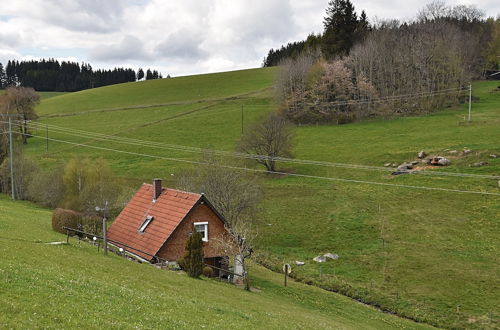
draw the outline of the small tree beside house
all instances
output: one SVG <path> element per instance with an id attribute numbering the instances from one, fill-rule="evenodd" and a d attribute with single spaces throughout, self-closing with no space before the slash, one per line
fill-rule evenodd
<path id="1" fill-rule="evenodd" d="M 189 237 L 186 242 L 186 250 L 184 256 L 180 262 L 180 266 L 185 270 L 190 277 L 198 278 L 203 272 L 204 261 L 204 257 L 202 235 L 193 227 L 192 233 Z"/>

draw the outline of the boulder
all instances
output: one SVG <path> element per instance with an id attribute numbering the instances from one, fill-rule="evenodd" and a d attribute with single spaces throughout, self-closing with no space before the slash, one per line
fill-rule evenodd
<path id="1" fill-rule="evenodd" d="M 451 164 L 450 160 L 444 157 L 441 156 L 431 157 L 429 164 L 435 166 L 447 166 Z"/>
<path id="2" fill-rule="evenodd" d="M 456 154 L 459 152 L 456 150 L 451 150 L 447 152 L 450 154 Z"/>
<path id="3" fill-rule="evenodd" d="M 438 164 L 442 166 L 447 166 L 451 163 L 450 160 L 446 159 L 448 158 L 441 157 L 438 161 Z"/>
<path id="4" fill-rule="evenodd" d="M 415 165 L 419 164 L 420 161 L 413 161 L 412 160 L 411 165 L 415 166 Z"/>
<path id="5" fill-rule="evenodd" d="M 489 156 L 490 158 L 494 158 L 495 159 L 499 157 L 497 154 L 490 154 Z"/>
<path id="6" fill-rule="evenodd" d="M 410 163 L 403 163 L 397 167 L 396 171 L 395 171 L 390 174 L 394 175 L 397 175 L 409 173 L 411 169 L 415 166 Z"/>
<path id="7" fill-rule="evenodd" d="M 313 261 L 319 262 L 322 263 L 326 262 L 326 257 L 322 255 L 323 256 L 318 256 L 314 258 L 313 257 Z"/>
<path id="8" fill-rule="evenodd" d="M 390 167 L 391 165 L 391 163 L 386 163 L 385 162 L 384 167 Z"/>
<path id="9" fill-rule="evenodd" d="M 335 260 L 339 258 L 339 256 L 337 254 L 327 253 L 323 255 L 325 258 L 329 258 Z"/>
<path id="10" fill-rule="evenodd" d="M 295 261 L 295 264 L 298 266 L 303 266 L 305 263 L 306 262 L 300 261 Z"/>
<path id="11" fill-rule="evenodd" d="M 468 149 L 469 148 L 464 148 L 464 149 L 461 153 L 461 155 L 466 155 L 472 153 L 472 150 Z"/>
<path id="12" fill-rule="evenodd" d="M 422 150 L 422 151 L 419 152 L 417 156 L 419 159 L 422 159 L 426 157 L 427 155 L 427 153 L 426 152 Z"/>
<path id="13" fill-rule="evenodd" d="M 486 162 L 480 161 L 482 162 L 477 162 L 470 165 L 472 167 L 479 167 L 483 166 L 488 165 L 488 162 Z"/>

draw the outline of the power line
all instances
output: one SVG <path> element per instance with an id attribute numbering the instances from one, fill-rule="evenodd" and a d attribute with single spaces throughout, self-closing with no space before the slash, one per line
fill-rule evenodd
<path id="1" fill-rule="evenodd" d="M 152 155 L 143 153 L 139 153 L 122 150 L 96 146 L 86 145 L 58 139 L 48 138 L 49 140 L 57 142 L 101 150 L 139 156 L 166 160 L 201 165 L 208 165 L 237 170 L 241 170 L 259 173 L 264 173 L 307 178 L 353 183 L 377 185 L 394 187 L 415 189 L 437 191 L 472 194 L 500 196 L 500 193 L 477 191 L 453 189 L 444 188 L 396 184 L 361 180 L 340 178 L 326 177 L 294 173 L 290 173 L 275 171 L 270 171 L 233 166 L 229 165 L 215 164 L 211 164 L 204 162 Z M 18 134 L 31 136 L 36 138 L 45 139 L 46 137 L 31 134 L 27 134 L 19 132 L 14 132 Z"/>
<path id="2" fill-rule="evenodd" d="M 329 162 L 280 157 L 272 157 L 264 155 L 257 155 L 244 153 L 223 151 L 211 149 L 204 149 L 179 145 L 165 144 L 156 142 L 140 140 L 131 138 L 119 137 L 89 132 L 52 125 L 48 125 L 51 129 L 67 135 L 95 139 L 103 141 L 114 142 L 125 144 L 155 148 L 173 150 L 184 152 L 197 153 L 211 152 L 217 155 L 256 160 L 264 160 L 309 165 L 367 170 L 390 171 L 394 171 L 394 169 L 389 169 L 385 167 L 351 164 Z M 449 172 L 441 171 L 421 171 L 399 170 L 399 172 L 428 175 L 462 177 L 484 179 L 496 179 L 500 178 L 499 176 Z M 29 123 L 40 129 L 43 124 L 33 123 Z"/>

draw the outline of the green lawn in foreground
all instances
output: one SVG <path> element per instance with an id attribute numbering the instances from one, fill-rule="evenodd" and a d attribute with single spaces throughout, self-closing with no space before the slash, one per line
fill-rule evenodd
<path id="1" fill-rule="evenodd" d="M 266 193 L 259 218 L 262 224 L 257 249 L 261 262 L 280 270 L 283 262 L 307 261 L 304 267 L 294 267 L 294 276 L 302 280 L 336 290 L 402 314 L 443 327 L 498 328 L 499 286 L 500 207 L 499 197 L 370 185 L 290 177 L 278 178 L 261 175 Z M 467 105 L 443 110 L 427 116 L 371 121 L 339 126 L 304 126 L 296 128 L 297 138 L 295 153 L 296 158 L 380 166 L 387 162 L 399 163 L 414 160 L 420 149 L 450 157 L 452 165 L 437 171 L 500 175 L 500 159 L 487 158 L 490 153 L 500 154 L 500 93 L 497 82 L 478 82 L 473 85 L 474 96 L 480 99 L 473 104 L 473 121 L 469 124 L 464 121 Z M 258 85 L 257 81 L 268 82 L 269 70 L 253 70 L 252 75 L 262 74 L 253 84 L 239 84 L 238 74 L 224 80 L 239 97 L 232 100 L 216 100 L 223 93 L 219 90 L 212 101 L 175 106 L 177 117 L 155 122 L 168 116 L 170 107 L 110 111 L 55 118 L 42 118 L 41 122 L 109 134 L 191 146 L 233 150 L 241 133 L 241 105 L 244 105 L 244 127 L 275 107 L 271 99 L 269 84 Z M 150 181 L 151 177 L 162 177 L 171 185 L 176 175 L 190 165 L 183 163 L 64 145 L 51 142 L 49 153 L 45 153 L 44 141 L 31 139 L 26 150 L 47 164 L 66 160 L 73 155 L 104 157 L 109 160 L 116 173 L 129 179 L 132 185 Z M 388 172 L 345 169 L 283 164 L 281 168 L 297 173 L 399 184 L 500 193 L 497 180 L 415 175 L 390 176 Z M 50 132 L 53 137 L 90 145 L 196 161 L 198 154 L 93 140 Z M 72 94 L 51 99 L 56 109 L 72 112 L 65 104 L 78 104 Z M 320 265 L 310 261 L 313 256 L 327 252 L 340 254 L 339 260 Z M 104 110 L 122 105 L 121 98 L 108 91 Z M 470 147 L 474 153 L 463 157 L 453 156 L 444 149 L 459 150 Z M 171 85 L 180 101 L 191 101 L 182 89 Z M 490 165 L 476 168 L 468 165 L 480 161 L 487 161 Z M 199 76 L 206 81 L 214 81 L 217 77 Z M 155 89 L 151 89 L 151 98 L 156 98 Z M 253 95 L 252 87 L 260 92 Z M 191 82 L 197 84 L 194 75 Z"/>
<path id="2" fill-rule="evenodd" d="M 196 327 L 241 329 L 256 328 L 291 328 L 400 329 L 423 329 L 427 326 L 404 320 L 363 305 L 342 296 L 292 281 L 286 289 L 281 284 L 282 277 L 256 265 L 251 267 L 254 286 L 261 288 L 260 292 L 247 292 L 228 284 L 206 279 L 192 279 L 181 273 L 157 269 L 148 265 L 134 263 L 112 254 L 107 257 L 97 253 L 96 248 L 75 238 L 70 238 L 70 245 L 48 245 L 47 242 L 64 241 L 66 237 L 50 230 L 51 212 L 28 203 L 13 202 L 0 195 L 0 252 L 3 256 L 0 260 L 0 328 L 190 328 Z"/>

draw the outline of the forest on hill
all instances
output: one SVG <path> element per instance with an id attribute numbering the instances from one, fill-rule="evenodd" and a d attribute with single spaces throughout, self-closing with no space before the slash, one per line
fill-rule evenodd
<path id="1" fill-rule="evenodd" d="M 370 25 L 364 11 L 358 16 L 350 0 L 336 0 L 329 3 L 324 20 L 324 31 L 322 35 L 310 35 L 305 41 L 290 43 L 279 50 L 271 50 L 264 61 L 264 66 L 280 65 L 282 69 L 276 82 L 277 100 L 285 117 L 297 124 L 342 124 L 373 117 L 389 117 L 429 113 L 437 109 L 462 103 L 466 100 L 470 82 L 483 76 L 485 71 L 498 69 L 500 59 L 497 55 L 500 51 L 500 19 L 486 18 L 481 10 L 473 6 L 447 6 L 441 2 L 433 2 L 422 9 L 412 21 L 386 20 Z"/>
<path id="2" fill-rule="evenodd" d="M 99 69 L 95 70 L 89 63 L 80 63 L 65 61 L 60 62 L 54 59 L 42 59 L 38 60 L 23 61 L 9 60 L 5 68 L 0 62 L 0 88 L 15 86 L 31 87 L 38 91 L 47 91 L 70 92 L 139 80 L 161 79 L 162 75 L 156 70 L 147 69 L 146 74 L 141 67 L 137 72 L 130 68 Z"/>

